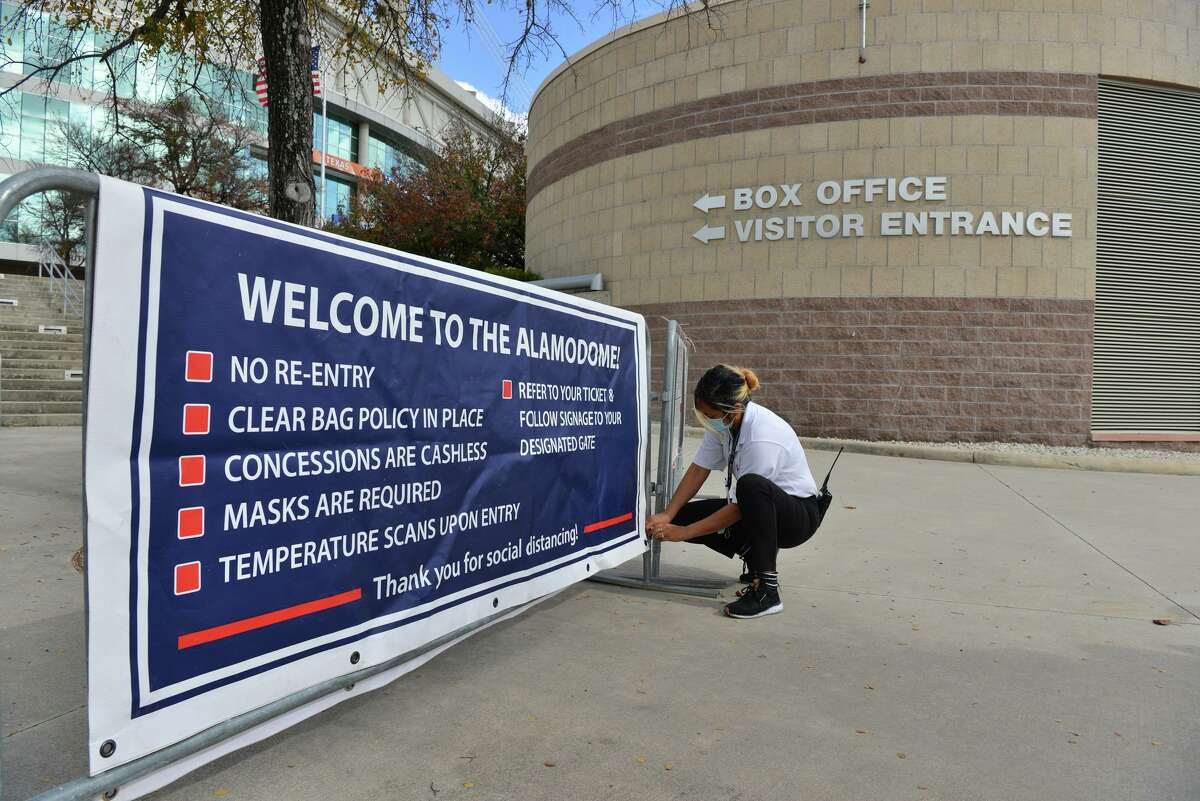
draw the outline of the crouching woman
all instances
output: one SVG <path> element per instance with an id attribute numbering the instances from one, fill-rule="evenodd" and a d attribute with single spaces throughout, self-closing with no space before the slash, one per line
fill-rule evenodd
<path id="1" fill-rule="evenodd" d="M 740 556 L 748 569 L 742 578 L 749 583 L 724 610 L 728 616 L 744 620 L 782 612 L 776 559 L 779 548 L 794 548 L 811 538 L 820 521 L 816 487 L 803 449 L 791 426 L 772 411 L 751 399 L 760 382 L 752 370 L 718 364 L 703 375 L 694 391 L 694 412 L 706 431 L 695 460 L 688 469 L 666 510 L 647 519 L 649 535 L 662 541 L 689 541 L 702 544 L 730 558 Z M 692 500 L 713 470 L 726 470 L 725 498 Z"/>

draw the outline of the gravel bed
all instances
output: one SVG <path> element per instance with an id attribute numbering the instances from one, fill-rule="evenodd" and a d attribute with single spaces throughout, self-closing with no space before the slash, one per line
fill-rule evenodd
<path id="1" fill-rule="evenodd" d="M 1200 462 L 1200 452 L 1146 449 L 1120 448 L 1105 448 L 1070 446 L 1053 446 L 1034 444 L 999 442 L 964 442 L 960 443 L 905 441 L 885 441 L 876 444 L 891 444 L 903 446 L 919 446 L 961 451 L 985 451 L 1001 453 L 1033 454 L 1057 457 L 1067 457 L 1094 456 L 1159 460 L 1180 460 L 1192 462 Z"/>

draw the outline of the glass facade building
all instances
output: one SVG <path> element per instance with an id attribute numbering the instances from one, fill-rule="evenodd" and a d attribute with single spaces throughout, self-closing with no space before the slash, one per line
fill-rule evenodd
<path id="1" fill-rule="evenodd" d="M 355 184 L 349 181 L 326 174 L 326 194 L 323 204 L 323 214 L 326 219 L 333 219 L 340 214 L 345 212 L 355 188 Z M 318 197 L 320 197 L 320 190 L 318 186 Z"/>
<path id="2" fill-rule="evenodd" d="M 30 166 L 67 164 L 69 159 L 60 134 L 63 125 L 82 125 L 99 134 L 112 129 L 111 109 L 104 103 L 112 84 L 107 68 L 95 60 L 82 60 L 67 66 L 55 76 L 55 87 L 47 90 L 44 84 L 31 82 L 0 97 L 0 178 Z M 217 103 L 229 119 L 246 127 L 265 139 L 267 124 L 266 110 L 253 101 L 253 75 L 242 71 L 232 75 L 178 54 L 162 53 L 151 59 L 138 59 L 132 51 L 118 55 L 113 68 L 117 75 L 117 94 L 120 99 L 156 103 L 172 98 L 186 89 L 181 75 L 199 76 L 195 82 L 208 101 Z M 73 32 L 46 15 L 24 12 L 12 3 L 1 3 L 0 20 L 6 35 L 0 38 L 0 76 L 32 75 L 38 65 L 60 63 L 74 53 L 105 47 L 112 35 L 86 30 Z M 0 242 L 36 240 L 43 198 L 37 197 L 27 200 L 0 230 Z M 24 23 L 14 28 L 10 22 L 25 13 Z"/>
<path id="3" fill-rule="evenodd" d="M 347 75 L 325 75 L 329 118 L 325 143 L 319 101 L 313 119 L 314 174 L 319 173 L 321 156 L 325 154 L 327 190 L 321 209 L 327 219 L 348 205 L 360 179 L 376 170 L 388 175 L 396 168 L 402 175 L 421 167 L 422 155 L 438 149 L 438 133 L 451 119 L 462 119 L 478 130 L 494 131 L 495 122 L 482 104 L 438 72 L 406 99 L 381 96 L 359 85 L 349 87 Z M 85 125 L 97 133 L 111 129 L 109 69 L 94 60 L 81 60 L 60 71 L 52 84 L 31 81 L 0 96 L 0 178 L 36 166 L 69 163 L 60 133 L 64 124 Z M 265 176 L 267 171 L 267 110 L 259 105 L 253 89 L 254 73 L 242 71 L 233 75 L 180 54 L 164 53 L 141 59 L 129 49 L 116 57 L 117 94 L 120 99 L 159 103 L 186 91 L 201 93 L 208 102 L 217 102 L 230 120 L 255 131 L 261 142 L 252 146 L 247 170 Z M 58 64 L 72 54 L 104 47 L 112 37 L 105 32 L 71 31 L 48 16 L 25 11 L 13 3 L 0 3 L 0 89 L 7 89 L 42 64 Z M 0 229 L 0 244 L 37 239 L 40 199 L 28 200 Z M 343 99 L 350 91 L 356 93 L 354 102 Z M 11 21 L 26 16 L 15 28 Z"/>
<path id="4" fill-rule="evenodd" d="M 313 119 L 313 147 L 338 158 L 357 162 L 359 144 L 358 139 L 358 128 L 357 124 L 330 113 L 327 125 L 329 144 L 328 148 L 324 147 L 322 119 L 319 112 L 314 112 Z"/>
<path id="5" fill-rule="evenodd" d="M 391 175 L 394 169 L 403 175 L 421 167 L 420 162 L 407 153 L 400 147 L 375 135 L 370 135 L 369 140 L 369 146 L 367 162 L 368 166 L 381 172 L 386 175 Z"/>
<path id="6" fill-rule="evenodd" d="M 117 75 L 117 93 L 120 98 L 157 102 L 173 97 L 185 88 L 183 76 L 196 77 L 195 84 L 206 97 L 221 104 L 223 111 L 230 119 L 265 135 L 267 124 L 266 111 L 253 102 L 253 73 L 239 72 L 233 76 L 211 65 L 201 65 L 194 59 L 182 54 L 162 53 L 153 58 L 140 58 L 130 49 L 114 55 L 114 71 Z M 7 35 L 0 43 L 0 61 L 4 72 L 30 75 L 38 65 L 59 63 L 74 53 L 102 49 L 115 39 L 111 34 L 88 31 L 70 31 L 48 16 L 27 13 L 22 26 L 10 31 L 5 27 Z M 86 59 L 69 65 L 56 75 L 55 83 L 89 92 L 108 93 L 111 84 L 109 70 L 98 61 Z M 0 20 L 7 21 L 21 16 L 19 7 L 10 3 L 0 3 Z M 11 103 L 2 106 L 7 117 Z M 74 103 L 87 108 L 95 104 Z"/>

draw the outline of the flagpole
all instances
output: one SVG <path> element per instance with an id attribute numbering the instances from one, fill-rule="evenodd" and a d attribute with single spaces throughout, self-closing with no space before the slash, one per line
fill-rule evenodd
<path id="1" fill-rule="evenodd" d="M 320 195 L 321 201 L 320 217 L 323 225 L 325 218 L 325 211 L 327 186 L 326 179 L 326 155 L 328 146 L 327 129 L 327 88 L 324 81 L 323 74 L 319 74 L 319 79 L 321 86 L 322 108 L 322 132 L 321 169 L 320 173 L 321 187 Z"/>

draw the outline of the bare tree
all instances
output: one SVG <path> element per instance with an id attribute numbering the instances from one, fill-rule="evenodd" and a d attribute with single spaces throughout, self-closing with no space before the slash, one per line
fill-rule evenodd
<path id="1" fill-rule="evenodd" d="M 124 136 L 117 136 L 108 128 L 94 128 L 90 125 L 63 121 L 57 128 L 54 146 L 55 161 L 74 168 L 132 181 L 143 182 L 143 152 L 139 146 Z"/>
<path id="2" fill-rule="evenodd" d="M 182 95 L 157 104 L 134 101 L 120 103 L 122 125 L 118 130 L 111 124 L 99 126 L 63 121 L 53 133 L 52 151 L 56 162 L 76 168 L 120 178 L 258 213 L 266 212 L 266 183 L 250 169 L 249 147 L 257 138 L 254 132 L 231 121 L 215 103 Z M 18 232 L 21 241 L 49 244 L 69 264 L 79 263 L 87 198 L 70 193 L 49 192 L 35 204 L 38 231 Z"/>
<path id="3" fill-rule="evenodd" d="M 59 125 L 56 140 L 56 160 L 70 166 L 170 190 L 174 192 L 260 213 L 266 211 L 265 185 L 252 171 L 249 148 L 259 140 L 254 131 L 231 120 L 218 104 L 205 97 L 179 95 L 159 103 L 124 101 L 119 104 L 121 125 L 111 121 L 101 126 L 65 122 Z"/>
<path id="4" fill-rule="evenodd" d="M 84 64 L 103 74 L 114 109 L 135 65 L 174 56 L 176 81 L 204 92 L 217 80 L 231 91 L 247 91 L 239 72 L 252 71 L 261 46 L 271 94 L 268 110 L 269 205 L 271 216 L 308 225 L 314 221 L 314 186 L 312 174 L 312 98 L 309 56 L 315 30 L 327 66 L 335 72 L 357 68 L 385 87 L 408 83 L 424 74 L 441 49 L 441 32 L 456 21 L 469 21 L 478 10 L 478 0 L 410 0 L 396 3 L 371 0 L 122 0 L 18 0 L 15 12 L 0 21 L 0 39 L 11 38 L 34 20 L 50 20 L 56 27 L 52 47 L 30 48 L 19 58 L 0 59 L 0 69 L 24 73 L 13 86 L 0 90 L 1 96 L 30 82 L 52 83 Z M 556 52 L 568 56 L 556 35 L 556 20 L 576 21 L 576 7 L 567 0 L 497 0 L 492 7 L 519 20 L 520 33 L 508 46 L 504 96 L 510 79 L 537 53 Z M 593 0 L 597 13 L 611 11 L 614 21 L 630 15 L 637 0 Z M 683 0 L 664 0 L 668 11 L 688 10 Z M 709 0 L 701 0 L 696 7 L 708 9 Z"/>
<path id="5" fill-rule="evenodd" d="M 51 146 L 55 161 L 76 168 L 133 181 L 142 181 L 144 177 L 141 167 L 143 156 L 141 149 L 131 141 L 113 137 L 109 132 L 93 130 L 89 125 L 62 121 L 54 131 Z M 85 217 L 89 198 L 71 192 L 53 191 L 25 202 L 34 208 L 35 230 L 17 230 L 17 240 L 32 244 L 46 245 L 54 249 L 66 264 L 76 266 L 82 265 L 85 233 Z"/>
<path id="6" fill-rule="evenodd" d="M 169 189 L 177 193 L 251 211 L 262 212 L 266 210 L 264 186 L 250 171 L 249 147 L 258 139 L 253 131 L 232 121 L 217 104 L 206 98 L 180 95 L 158 104 L 132 102 L 124 105 L 123 116 L 126 124 L 120 134 L 112 140 L 112 147 L 120 152 L 133 147 L 140 182 Z"/>
<path id="7" fill-rule="evenodd" d="M 44 193 L 41 197 L 25 203 L 34 203 L 34 217 L 37 226 L 36 230 L 17 229 L 15 240 L 22 243 L 47 246 L 53 249 L 66 264 L 76 266 L 82 264 L 84 254 L 82 248 L 85 237 L 84 221 L 88 200 L 86 196 L 68 192 L 55 191 Z"/>

